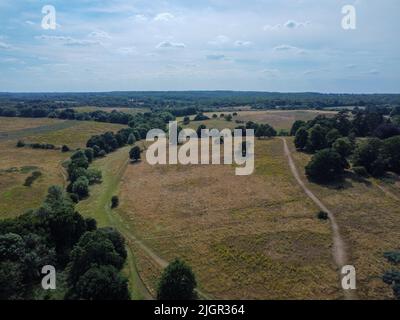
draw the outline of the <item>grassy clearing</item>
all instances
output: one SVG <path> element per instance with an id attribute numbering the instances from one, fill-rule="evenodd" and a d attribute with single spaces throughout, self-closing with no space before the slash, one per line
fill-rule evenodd
<path id="1" fill-rule="evenodd" d="M 29 209 L 37 207 L 41 204 L 47 192 L 49 186 L 55 184 L 62 185 L 64 181 L 61 169 L 60 163 L 69 156 L 58 151 L 48 150 L 34 150 L 30 148 L 15 148 L 16 141 L 7 141 L 0 144 L 0 218 L 14 217 L 24 212 Z M 23 185 L 26 179 L 34 171 L 39 171 L 43 174 L 29 187 Z"/>
<path id="2" fill-rule="evenodd" d="M 400 212 L 399 201 L 387 194 L 376 186 L 377 181 L 371 180 L 361 180 L 348 177 L 343 184 L 327 187 L 311 183 L 307 183 L 310 188 L 335 214 L 343 237 L 348 246 L 351 255 L 350 260 L 357 270 L 357 293 L 360 299 L 377 299 L 392 298 L 392 290 L 382 282 L 381 277 L 384 272 L 391 268 L 384 258 L 383 253 L 397 248 L 400 241 L 400 234 L 397 227 L 400 223 Z M 296 152 L 292 143 L 293 157 L 299 169 L 303 168 L 308 163 L 310 156 L 305 154 Z M 379 184 L 391 189 L 394 194 L 399 194 L 398 185 L 378 180 Z M 302 174 L 305 182 L 304 170 L 300 170 Z"/>
<path id="3" fill-rule="evenodd" d="M 47 192 L 48 187 L 52 185 L 63 185 L 65 180 L 63 169 L 61 165 L 71 154 L 71 152 L 63 153 L 57 150 L 36 150 L 28 147 L 22 148 L 16 148 L 16 136 L 12 140 L 10 136 L 7 139 L 0 141 L 0 218 L 15 217 L 29 209 L 37 207 L 41 204 Z M 20 129 L 12 134 L 24 132 L 24 134 L 18 134 L 18 139 L 22 139 L 29 142 L 51 143 L 59 146 L 66 144 L 73 148 L 85 147 L 87 139 L 92 135 L 102 133 L 109 130 L 116 131 L 125 126 L 120 125 L 99 123 L 95 122 L 62 121 L 55 124 L 49 125 L 43 132 L 43 127 L 36 128 Z M 34 170 L 39 171 L 43 174 L 29 187 L 23 185 L 26 179 Z M 28 134 L 26 130 L 33 130 Z"/>
<path id="4" fill-rule="evenodd" d="M 340 296 L 335 268 L 331 258 L 331 237 L 329 224 L 315 218 L 317 210 L 304 195 L 292 178 L 284 156 L 281 141 L 275 139 L 256 142 L 256 174 L 246 177 L 235 176 L 233 166 L 150 166 L 144 161 L 138 164 L 127 166 L 119 192 L 121 203 L 118 211 L 125 222 L 127 229 L 167 261 L 180 257 L 187 261 L 194 268 L 201 290 L 216 298 L 257 299 L 314 298 L 318 299 L 335 298 Z M 139 248 L 135 253 L 140 274 L 148 286 L 154 291 L 160 274 L 160 269 Z"/>
<path id="5" fill-rule="evenodd" d="M 0 133 L 11 132 L 20 130 L 24 129 L 40 127 L 41 126 L 50 125 L 58 123 L 63 122 L 63 120 L 52 119 L 48 118 L 20 118 L 0 117 Z"/>
<path id="6" fill-rule="evenodd" d="M 103 133 L 107 131 L 111 131 L 115 132 L 121 129 L 126 127 L 126 126 L 118 124 L 103 123 L 91 121 L 77 121 L 73 127 L 67 128 L 60 130 L 56 130 L 42 134 L 37 134 L 33 136 L 25 139 L 32 143 L 48 143 L 56 145 L 56 146 L 67 145 L 71 148 L 80 148 L 85 147 L 87 140 L 93 135 L 99 134 Z"/>

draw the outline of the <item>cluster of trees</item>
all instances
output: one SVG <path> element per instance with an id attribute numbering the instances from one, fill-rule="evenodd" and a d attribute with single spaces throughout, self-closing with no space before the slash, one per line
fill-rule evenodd
<path id="1" fill-rule="evenodd" d="M 383 276 L 383 280 L 386 284 L 390 285 L 393 291 L 393 293 L 394 297 L 398 300 L 400 300 L 400 271 L 395 269 L 389 271 L 388 272 L 387 270 Z M 392 252 L 386 252 L 384 255 L 388 262 L 397 267 L 400 263 L 400 252 L 398 251 L 394 251 Z"/>
<path id="2" fill-rule="evenodd" d="M 55 150 L 56 149 L 57 149 L 55 145 L 46 143 L 25 143 L 24 141 L 20 140 L 19 140 L 16 145 L 18 148 L 22 148 L 23 147 L 28 146 L 34 149 Z"/>
<path id="3" fill-rule="evenodd" d="M 332 118 L 327 118 L 323 116 L 318 116 L 313 120 L 307 122 L 297 121 L 293 124 L 290 134 L 295 135 L 295 146 L 299 150 L 315 154 L 306 168 L 306 175 L 313 180 L 323 182 L 329 182 L 341 177 L 345 170 L 350 168 L 350 160 L 355 172 L 359 174 L 370 174 L 376 176 L 381 176 L 387 171 L 400 172 L 400 126 L 393 123 L 392 117 L 385 117 L 380 109 L 368 108 L 364 110 L 355 110 L 351 113 L 346 111 L 340 112 Z M 357 143 L 356 137 L 368 138 Z"/>
<path id="4" fill-rule="evenodd" d="M 101 171 L 94 169 L 89 168 L 90 163 L 94 160 L 94 151 L 91 147 L 86 149 L 76 151 L 71 157 L 67 164 L 67 168 L 69 184 L 67 187 L 67 190 L 70 194 L 71 198 L 74 202 L 78 202 L 83 199 L 89 196 L 89 185 L 97 183 L 101 183 L 102 179 L 102 175 Z"/>
<path id="5" fill-rule="evenodd" d="M 51 298 L 51 292 L 44 295 L 42 290 L 38 290 L 43 276 L 41 272 L 43 265 L 53 265 L 57 271 L 57 291 L 65 294 L 65 298 L 76 299 L 129 299 L 129 293 L 126 279 L 121 276 L 119 271 L 124 263 L 126 256 L 123 237 L 116 231 L 111 229 L 97 229 L 95 219 L 84 219 L 75 209 L 73 203 L 60 187 L 53 186 L 49 188 L 47 197 L 41 207 L 35 210 L 31 210 L 17 218 L 0 220 L 0 299 L 36 299 Z M 67 284 L 62 280 L 67 278 Z"/>
<path id="6" fill-rule="evenodd" d="M 246 124 L 245 128 L 248 129 L 254 129 L 254 133 L 257 138 L 262 138 L 269 137 L 267 138 L 274 137 L 278 134 L 277 133 L 276 130 L 271 126 L 268 124 L 259 124 L 252 121 L 248 121 Z"/>

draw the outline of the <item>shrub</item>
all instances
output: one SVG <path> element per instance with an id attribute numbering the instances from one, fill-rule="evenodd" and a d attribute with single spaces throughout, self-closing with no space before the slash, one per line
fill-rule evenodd
<path id="1" fill-rule="evenodd" d="M 329 218 L 328 213 L 323 211 L 319 211 L 317 217 L 319 218 L 317 219 L 323 220 L 327 220 Z"/>
<path id="2" fill-rule="evenodd" d="M 25 143 L 21 140 L 19 140 L 16 145 L 18 148 L 21 148 L 25 146 Z"/>
<path id="3" fill-rule="evenodd" d="M 134 146 L 130 151 L 129 153 L 130 159 L 134 162 L 138 162 L 136 161 L 140 160 L 141 156 L 141 151 L 139 147 L 138 146 Z"/>
<path id="4" fill-rule="evenodd" d="M 106 152 L 105 150 L 100 150 L 98 154 L 98 157 L 105 157 L 107 153 Z"/>
<path id="5" fill-rule="evenodd" d="M 27 177 L 24 183 L 24 186 L 30 187 L 36 179 L 37 179 L 43 174 L 39 171 L 33 171 L 31 175 Z"/>
<path id="6" fill-rule="evenodd" d="M 118 196 L 113 196 L 111 199 L 111 208 L 115 208 L 118 207 L 119 203 L 119 199 Z"/>
<path id="7" fill-rule="evenodd" d="M 67 145 L 63 145 L 61 149 L 62 152 L 69 152 L 70 150 L 70 149 Z"/>
<path id="8" fill-rule="evenodd" d="M 77 195 L 78 194 L 72 193 L 70 195 L 71 200 L 75 203 L 78 203 L 79 201 L 79 196 Z"/>
<path id="9" fill-rule="evenodd" d="M 365 167 L 361 166 L 356 166 L 352 168 L 355 174 L 356 173 L 358 175 L 363 177 L 367 177 L 368 175 L 368 173 Z"/>

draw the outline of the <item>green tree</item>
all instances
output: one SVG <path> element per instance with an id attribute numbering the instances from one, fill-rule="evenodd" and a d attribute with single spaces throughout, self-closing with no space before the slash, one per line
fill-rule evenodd
<path id="1" fill-rule="evenodd" d="M 128 280 L 123 276 L 119 274 L 117 269 L 109 265 L 104 265 L 102 266 L 94 266 L 87 270 L 79 279 L 75 285 L 69 290 L 66 296 L 67 299 L 82 300 L 130 300 L 130 295 L 128 287 Z"/>
<path id="2" fill-rule="evenodd" d="M 72 192 L 78 195 L 81 200 L 89 195 L 89 181 L 87 178 L 82 176 L 83 177 L 79 177 L 72 185 Z"/>
<path id="3" fill-rule="evenodd" d="M 157 300 L 189 300 L 196 299 L 195 288 L 197 284 L 196 281 L 195 276 L 191 268 L 183 262 L 177 259 L 175 261 L 171 262 L 163 272 L 158 288 L 157 295 Z"/>
<path id="4" fill-rule="evenodd" d="M 330 182 L 335 180 L 339 178 L 344 172 L 346 165 L 341 156 L 336 152 L 330 149 L 324 149 L 319 151 L 314 155 L 309 163 L 305 168 L 306 174 L 310 179 L 319 182 Z"/>
<path id="5" fill-rule="evenodd" d="M 290 135 L 292 136 L 296 136 L 297 130 L 300 129 L 300 128 L 305 126 L 307 124 L 304 121 L 300 120 L 296 120 L 293 124 L 290 131 Z"/>
<path id="6" fill-rule="evenodd" d="M 340 154 L 343 157 L 341 158 L 346 158 L 352 154 L 353 149 L 353 145 L 349 139 L 350 138 L 345 137 L 344 138 L 340 138 L 335 141 L 332 146 L 333 150 Z"/>
<path id="7" fill-rule="evenodd" d="M 333 143 L 338 139 L 342 137 L 340 133 L 337 129 L 331 129 L 326 135 L 326 139 L 327 145 L 328 147 L 332 147 Z"/>
<path id="8" fill-rule="evenodd" d="M 313 152 L 324 149 L 327 145 L 326 136 L 326 130 L 319 124 L 315 124 L 309 131 L 309 138 L 308 138 L 306 147 L 307 151 Z"/>
<path id="9" fill-rule="evenodd" d="M 294 142 L 297 150 L 304 150 L 307 144 L 308 138 L 308 132 L 305 127 L 300 127 L 296 132 L 296 134 Z"/>
<path id="10" fill-rule="evenodd" d="M 127 144 L 131 145 L 135 144 L 136 140 L 136 138 L 134 134 L 132 133 L 131 133 L 128 138 L 127 143 Z"/>

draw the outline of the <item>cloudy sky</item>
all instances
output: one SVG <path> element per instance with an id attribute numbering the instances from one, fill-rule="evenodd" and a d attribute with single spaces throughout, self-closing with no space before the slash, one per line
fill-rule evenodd
<path id="1" fill-rule="evenodd" d="M 212 90 L 218 89 L 275 91 L 366 92 L 400 92 L 400 43 L 399 39 L 400 7 L 399 0 L 210 0 L 176 0 L 170 1 L 148 0 L 0 0 L 0 91 L 100 91 L 123 90 Z M 341 26 L 343 5 L 353 5 L 356 10 L 356 30 L 344 30 Z M 43 5 L 53 5 L 56 10 L 56 30 L 46 30 L 41 27 Z"/>

